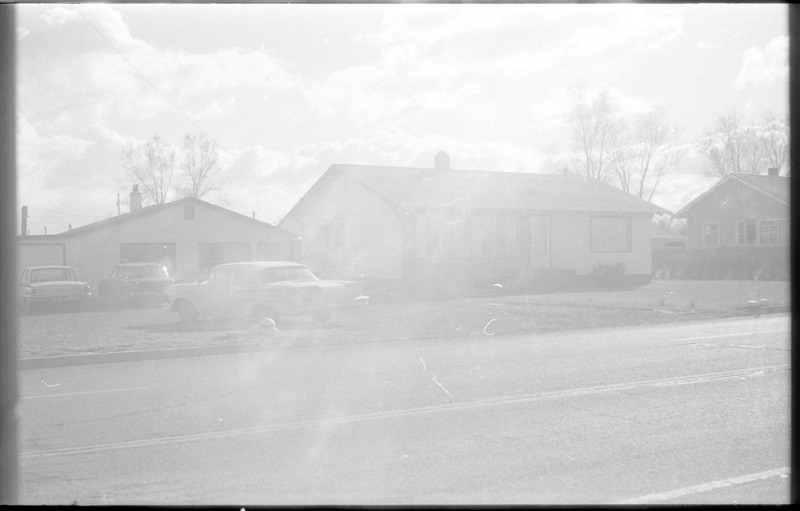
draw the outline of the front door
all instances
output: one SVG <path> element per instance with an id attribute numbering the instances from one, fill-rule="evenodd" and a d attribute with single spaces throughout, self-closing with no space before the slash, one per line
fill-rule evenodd
<path id="1" fill-rule="evenodd" d="M 550 216 L 538 215 L 530 217 L 531 246 L 530 255 L 530 266 L 534 269 L 550 269 L 551 265 L 550 230 Z"/>

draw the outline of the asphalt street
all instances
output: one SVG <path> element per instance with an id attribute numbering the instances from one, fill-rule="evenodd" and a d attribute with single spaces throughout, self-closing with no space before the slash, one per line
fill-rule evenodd
<path id="1" fill-rule="evenodd" d="M 721 321 L 511 337 L 487 334 L 481 338 L 357 344 L 301 350 L 287 343 L 253 353 L 36 369 L 21 371 L 21 494 L 23 504 L 426 504 L 789 503 L 790 321 L 788 314 Z"/>

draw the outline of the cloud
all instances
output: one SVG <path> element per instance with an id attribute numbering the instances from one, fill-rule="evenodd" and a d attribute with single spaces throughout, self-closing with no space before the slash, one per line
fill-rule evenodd
<path id="1" fill-rule="evenodd" d="M 41 134 L 25 116 L 19 116 L 17 123 L 17 143 L 18 149 L 17 168 L 17 195 L 21 203 L 30 206 L 33 215 L 29 223 L 32 233 L 41 235 L 44 225 L 48 225 L 48 232 L 52 233 L 67 229 L 69 222 L 74 227 L 104 218 L 108 214 L 116 213 L 116 191 L 121 191 L 127 184 L 121 167 L 119 147 L 126 140 L 118 134 L 102 126 L 91 126 L 73 136 L 61 134 Z"/>
<path id="2" fill-rule="evenodd" d="M 58 6 L 51 9 L 42 15 L 42 19 L 49 25 L 62 25 L 67 22 L 78 18 L 79 15 L 76 9 L 68 8 L 62 6 Z"/>
<path id="3" fill-rule="evenodd" d="M 755 87 L 767 83 L 786 80 L 788 76 L 788 54 L 789 40 L 788 36 L 776 36 L 764 48 L 752 47 L 745 51 L 742 61 L 742 67 L 735 83 L 737 88 L 742 89 L 749 86 Z"/>
<path id="4" fill-rule="evenodd" d="M 74 7 L 52 7 L 42 17 L 44 24 L 31 29 L 31 33 L 20 42 L 21 64 L 21 105 L 37 113 L 30 118 L 57 118 L 57 123 L 47 128 L 53 130 L 74 130 L 75 126 L 97 123 L 110 123 L 126 119 L 146 120 L 165 112 L 174 112 L 176 107 L 191 118 L 226 114 L 236 107 L 236 94 L 252 89 L 263 95 L 292 87 L 294 80 L 283 64 L 266 50 L 230 47 L 203 54 L 159 48 L 132 35 L 121 14 L 111 5 L 83 5 Z M 60 40 L 58 48 L 52 45 L 53 40 Z"/>

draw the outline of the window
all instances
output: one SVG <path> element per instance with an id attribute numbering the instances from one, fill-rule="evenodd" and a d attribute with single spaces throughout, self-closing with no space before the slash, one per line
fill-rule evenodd
<path id="1" fill-rule="evenodd" d="M 184 205 L 184 219 L 189 220 L 194 220 L 195 218 L 195 206 L 193 205 Z"/>
<path id="2" fill-rule="evenodd" d="M 704 247 L 712 247 L 719 246 L 719 224 L 716 222 L 707 222 L 702 224 L 702 238 Z"/>
<path id="3" fill-rule="evenodd" d="M 519 228 L 518 217 L 509 215 L 503 215 L 495 217 L 495 254 L 499 256 L 515 256 L 519 254 Z"/>
<path id="4" fill-rule="evenodd" d="M 473 256 L 486 257 L 494 255 L 494 216 L 486 214 L 477 214 L 472 216 L 471 229 L 471 253 Z"/>
<path id="5" fill-rule="evenodd" d="M 151 262 L 164 264 L 167 260 L 174 261 L 176 254 L 176 243 L 120 243 L 120 262 L 125 263 Z"/>
<path id="6" fill-rule="evenodd" d="M 756 245 L 756 222 L 753 220 L 746 220 L 736 222 L 736 235 L 737 245 Z"/>
<path id="7" fill-rule="evenodd" d="M 514 256 L 519 255 L 519 217 L 512 215 L 475 214 L 472 218 L 471 228 L 472 242 L 472 255 L 480 257 L 501 256 Z"/>
<path id="8" fill-rule="evenodd" d="M 545 216 L 533 216 L 531 219 L 531 256 L 537 258 L 544 258 L 549 256 L 549 239 L 550 235 L 549 228 L 549 217 Z"/>
<path id="9" fill-rule="evenodd" d="M 199 243 L 199 273 L 202 275 L 207 274 L 211 267 L 220 264 L 247 261 L 251 260 L 250 245 L 247 243 Z"/>
<path id="10" fill-rule="evenodd" d="M 788 240 L 788 219 L 772 219 L 770 220 L 760 220 L 758 223 L 758 244 L 786 244 Z"/>
<path id="11" fill-rule="evenodd" d="M 71 268 L 37 268 L 30 271 L 30 280 L 32 283 L 43 282 L 66 281 L 77 281 L 77 278 Z"/>
<path id="12" fill-rule="evenodd" d="M 631 219 L 627 216 L 599 216 L 590 218 L 590 248 L 591 252 L 631 252 Z"/>
<path id="13" fill-rule="evenodd" d="M 443 215 L 443 255 L 453 257 L 467 256 L 466 226 L 467 224 L 464 210 L 458 210 L 456 211 L 446 211 Z"/>

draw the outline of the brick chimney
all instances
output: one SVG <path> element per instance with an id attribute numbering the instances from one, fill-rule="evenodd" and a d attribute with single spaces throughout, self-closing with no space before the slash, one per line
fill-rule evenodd
<path id="1" fill-rule="evenodd" d="M 778 176 L 779 174 L 779 167 L 771 167 L 769 168 L 768 169 L 768 175 L 771 176 Z"/>
<path id="2" fill-rule="evenodd" d="M 450 170 L 450 158 L 448 154 L 443 151 L 439 151 L 434 157 L 434 170 Z"/>
<path id="3" fill-rule="evenodd" d="M 142 196 L 138 189 L 138 185 L 134 185 L 131 193 L 130 194 L 130 210 L 131 212 L 139 210 L 142 208 Z"/>

